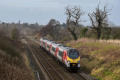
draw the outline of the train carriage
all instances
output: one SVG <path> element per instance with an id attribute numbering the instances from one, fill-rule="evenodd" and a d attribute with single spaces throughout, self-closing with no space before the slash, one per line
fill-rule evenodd
<path id="1" fill-rule="evenodd" d="M 46 50 L 49 51 L 50 49 L 50 45 L 53 44 L 49 41 L 47 41 L 46 44 Z"/>
<path id="2" fill-rule="evenodd" d="M 51 54 L 61 62 L 68 68 L 72 69 L 76 69 L 80 68 L 80 55 L 78 51 L 76 49 L 68 47 L 62 45 L 49 40 L 43 39 L 41 37 L 40 42 L 40 46 L 50 53 Z"/>

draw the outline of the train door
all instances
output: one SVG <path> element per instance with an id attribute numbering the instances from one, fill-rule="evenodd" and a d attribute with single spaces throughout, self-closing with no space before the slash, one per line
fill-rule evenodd
<path id="1" fill-rule="evenodd" d="M 45 42 L 43 42 L 43 48 L 45 48 Z"/>
<path id="2" fill-rule="evenodd" d="M 52 45 L 50 44 L 49 52 L 51 53 Z"/>
<path id="3" fill-rule="evenodd" d="M 57 56 L 59 49 L 57 46 L 55 53 L 55 57 L 57 57 Z"/>
<path id="4" fill-rule="evenodd" d="M 64 63 L 67 58 L 67 52 L 65 51 L 63 51 L 62 61 L 63 61 Z"/>
<path id="5" fill-rule="evenodd" d="M 45 48 L 47 51 L 47 42 L 45 42 Z"/>
<path id="6" fill-rule="evenodd" d="M 49 49 L 49 44 L 47 44 L 47 52 Z"/>
<path id="7" fill-rule="evenodd" d="M 40 41 L 40 45 L 42 48 L 42 41 Z"/>

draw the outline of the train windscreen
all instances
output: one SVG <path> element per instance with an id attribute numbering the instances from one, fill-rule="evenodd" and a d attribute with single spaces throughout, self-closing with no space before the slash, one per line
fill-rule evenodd
<path id="1" fill-rule="evenodd" d="M 71 59 L 75 59 L 79 57 L 79 52 L 77 50 L 73 49 L 71 49 L 70 51 L 69 49 L 68 55 Z"/>

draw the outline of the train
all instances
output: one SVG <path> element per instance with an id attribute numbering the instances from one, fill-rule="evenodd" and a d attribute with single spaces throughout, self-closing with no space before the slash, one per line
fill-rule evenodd
<path id="1" fill-rule="evenodd" d="M 40 38 L 40 47 L 47 51 L 48 53 L 54 56 L 54 59 L 55 57 L 58 61 L 59 59 L 59 62 L 63 63 L 67 69 L 72 70 L 78 70 L 80 67 L 80 55 L 78 50 L 74 48 L 68 47 L 61 44 L 59 44 L 53 41 L 42 38 Z"/>

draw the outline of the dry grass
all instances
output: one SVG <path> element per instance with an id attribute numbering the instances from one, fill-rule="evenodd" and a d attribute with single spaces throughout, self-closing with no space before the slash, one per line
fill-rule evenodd
<path id="1" fill-rule="evenodd" d="M 33 80 L 33 78 L 31 74 L 30 75 L 30 70 L 27 68 L 25 64 L 22 56 L 21 55 L 21 51 L 22 50 L 18 49 L 18 44 L 17 44 L 13 41 L 9 39 L 4 37 L 0 37 L 0 80 Z"/>
<path id="2" fill-rule="evenodd" d="M 108 43 L 103 41 L 99 41 L 91 39 L 80 39 L 77 41 L 72 41 L 67 43 L 68 46 L 71 46 L 78 49 L 80 51 L 81 55 L 81 59 L 82 69 L 83 67 L 88 70 L 89 70 L 89 73 L 94 76 L 95 76 L 101 80 L 120 80 L 120 75 L 119 77 L 120 73 L 120 46 L 118 44 L 114 43 Z"/>
<path id="3" fill-rule="evenodd" d="M 33 72 L 31 66 L 30 68 L 30 63 L 26 54 L 24 52 L 23 56 L 25 63 L 27 67 L 30 71 L 30 73 L 35 80 L 35 76 Z"/>

